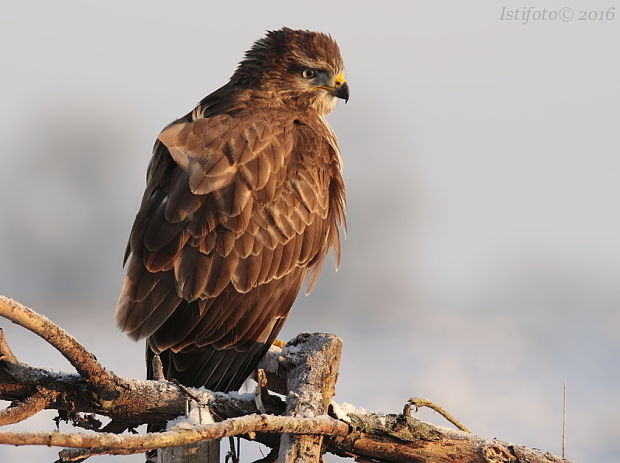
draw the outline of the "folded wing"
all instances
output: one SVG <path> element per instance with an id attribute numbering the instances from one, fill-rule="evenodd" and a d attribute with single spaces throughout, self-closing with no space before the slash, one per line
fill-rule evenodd
<path id="1" fill-rule="evenodd" d="M 149 343 L 154 351 L 190 349 L 209 345 L 218 349 L 241 348 L 248 342 L 265 342 L 287 314 L 307 271 L 312 268 L 316 274 L 327 251 L 339 242 L 337 226 L 343 215 L 342 181 L 333 177 L 335 152 L 327 137 L 285 113 L 263 111 L 263 115 L 225 114 L 172 124 L 159 135 L 149 169 L 145 194 L 131 233 L 128 251 L 131 257 L 116 313 L 117 324 L 134 339 L 150 336 Z"/>

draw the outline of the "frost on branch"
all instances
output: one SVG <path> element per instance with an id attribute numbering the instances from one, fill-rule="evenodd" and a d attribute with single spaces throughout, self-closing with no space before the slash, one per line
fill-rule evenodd
<path id="1" fill-rule="evenodd" d="M 259 441 L 273 448 L 271 455 L 283 462 L 319 462 L 324 451 L 350 457 L 358 461 L 430 463 L 544 463 L 566 461 L 540 451 L 426 423 L 409 415 L 410 406 L 429 405 L 422 399 L 411 399 L 402 414 L 375 414 L 349 404 L 337 404 L 332 401 L 336 384 L 342 341 L 332 334 L 300 334 L 283 348 L 272 347 L 259 368 L 257 394 L 215 393 L 202 389 L 186 388 L 164 380 L 145 381 L 119 377 L 99 364 L 96 358 L 60 327 L 34 311 L 0 295 L 0 315 L 40 336 L 63 354 L 76 369 L 77 374 L 60 373 L 23 364 L 13 354 L 0 328 L 0 399 L 12 401 L 12 405 L 0 413 L 0 425 L 21 421 L 44 409 L 54 409 L 80 426 L 96 431 L 91 433 L 31 432 L 0 431 L 0 445 L 40 445 L 66 447 L 60 454 L 60 461 L 79 461 L 97 454 L 131 454 L 233 436 Z M 134 434 L 125 432 L 145 423 L 164 424 L 186 414 L 187 408 L 191 419 L 172 422 L 166 432 Z M 90 414 L 108 417 L 112 420 L 104 427 Z M 268 389 L 286 397 L 285 403 Z"/>

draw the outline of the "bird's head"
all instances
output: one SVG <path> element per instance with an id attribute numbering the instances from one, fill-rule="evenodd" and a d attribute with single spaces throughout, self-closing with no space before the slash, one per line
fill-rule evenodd
<path id="1" fill-rule="evenodd" d="M 269 31 L 266 36 L 255 42 L 251 49 L 246 52 L 244 59 L 231 79 L 233 83 L 249 88 L 254 88 L 268 92 L 272 96 L 297 109 L 312 109 L 323 115 L 331 111 L 335 106 L 338 98 L 349 100 L 349 88 L 344 76 L 344 64 L 337 44 L 329 35 L 310 31 L 284 28 L 276 31 Z"/>

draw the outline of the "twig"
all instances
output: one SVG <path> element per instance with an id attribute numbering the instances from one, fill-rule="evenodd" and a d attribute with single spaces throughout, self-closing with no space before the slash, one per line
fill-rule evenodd
<path id="1" fill-rule="evenodd" d="M 562 434 L 561 455 L 563 459 L 566 457 L 566 439 L 567 417 L 567 384 L 568 383 L 564 382 L 563 387 L 563 411 Z"/>
<path id="2" fill-rule="evenodd" d="M 0 360 L 8 362 L 13 363 L 17 362 L 17 359 L 13 353 L 6 339 L 4 334 L 4 330 L 0 327 Z"/>
<path id="3" fill-rule="evenodd" d="M 163 365 L 161 359 L 159 355 L 154 355 L 152 359 L 152 363 L 153 377 L 154 380 L 161 381 L 166 380 L 165 375 L 163 369 Z"/>
<path id="4" fill-rule="evenodd" d="M 57 446 L 98 450 L 111 454 L 132 454 L 154 449 L 184 445 L 200 441 L 244 434 L 251 432 L 288 433 L 339 436 L 346 436 L 350 427 L 345 423 L 327 416 L 322 416 L 311 418 L 298 418 L 268 415 L 248 415 L 243 417 L 231 418 L 220 422 L 199 426 L 185 427 L 181 425 L 167 431 L 142 435 L 121 435 L 109 433 L 94 433 L 90 434 L 78 433 L 44 432 L 16 432 L 0 431 L 0 444 Z"/>
<path id="5" fill-rule="evenodd" d="M 57 349 L 76 369 L 87 382 L 102 392 L 108 392 L 110 396 L 104 399 L 114 399 L 116 376 L 109 372 L 96 360 L 95 356 L 83 347 L 76 339 L 50 320 L 18 302 L 5 296 L 0 296 L 0 315 L 38 335 Z"/>
<path id="6" fill-rule="evenodd" d="M 460 430 L 466 432 L 470 433 L 471 431 L 452 415 L 440 406 L 426 399 L 414 397 L 411 397 L 405 406 L 403 411 L 403 415 L 408 416 L 410 413 L 411 405 L 415 406 L 416 410 L 421 407 L 427 407 L 432 409 L 443 416 L 447 420 L 450 422 Z"/>
<path id="7" fill-rule="evenodd" d="M 0 426 L 12 424 L 22 421 L 34 415 L 40 411 L 48 407 L 56 398 L 57 394 L 48 390 L 38 390 L 33 395 L 22 401 L 16 403 L 1 411 L 0 412 Z"/>

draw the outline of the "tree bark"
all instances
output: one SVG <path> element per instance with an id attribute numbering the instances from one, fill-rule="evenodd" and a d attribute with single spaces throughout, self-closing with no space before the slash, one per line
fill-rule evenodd
<path id="1" fill-rule="evenodd" d="M 285 415 L 296 417 L 313 417 L 327 414 L 330 401 L 334 395 L 342 347 L 342 341 L 334 335 L 324 334 L 301 334 L 285 345 L 282 353 L 285 359 L 284 366 L 287 377 L 287 387 L 290 392 L 287 398 Z M 323 442 L 324 436 L 301 436 L 286 433 L 282 435 L 280 444 L 279 463 L 318 463 L 324 450 Z"/>
<path id="2" fill-rule="evenodd" d="M 158 450 L 157 455 L 156 463 L 218 463 L 220 458 L 220 439 L 213 439 L 215 440 L 202 441 L 187 445 L 175 447 L 170 447 Z"/>
<path id="3" fill-rule="evenodd" d="M 280 462 L 313 463 L 319 461 L 324 450 L 365 462 L 418 463 L 554 463 L 568 461 L 540 451 L 426 423 L 409 416 L 410 406 L 428 401 L 411 398 L 401 414 L 381 415 L 330 402 L 334 392 L 342 343 L 336 336 L 327 334 L 301 334 L 282 349 L 272 348 L 261 364 L 270 389 L 287 395 L 286 404 L 262 388 L 255 394 L 226 394 L 182 387 L 164 380 L 141 381 L 119 377 L 99 364 L 94 356 L 53 322 L 14 301 L 0 296 L 0 314 L 40 335 L 70 359 L 80 374 L 59 373 L 22 364 L 13 355 L 0 328 L 0 399 L 13 401 L 13 405 L 0 413 L 0 425 L 24 419 L 45 408 L 59 410 L 59 417 L 96 433 L 26 432 L 0 431 L 0 444 L 61 446 L 70 448 L 60 452 L 61 461 L 80 461 L 96 454 L 132 454 L 160 448 L 174 448 L 163 461 L 205 461 L 204 456 L 197 457 L 206 448 L 215 448 L 212 440 L 234 435 L 259 441 L 273 448 L 280 446 Z M 180 424 L 168 431 L 138 435 L 120 433 L 144 423 L 163 424 L 185 413 L 188 397 L 211 413 L 216 422 L 203 425 Z M 101 430 L 98 421 L 88 414 L 105 415 L 113 420 Z M 179 446 L 193 446 L 198 451 L 178 450 Z M 261 372 L 259 379 L 262 385 L 265 376 Z"/>

